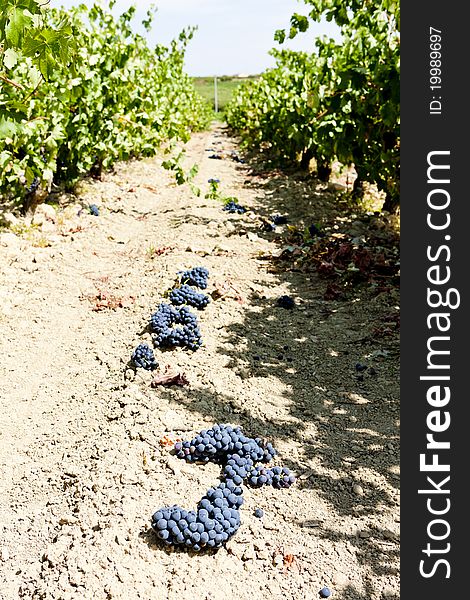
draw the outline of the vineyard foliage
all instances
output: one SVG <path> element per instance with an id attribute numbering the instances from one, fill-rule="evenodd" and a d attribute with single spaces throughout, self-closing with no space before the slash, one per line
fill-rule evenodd
<path id="1" fill-rule="evenodd" d="M 56 62 L 44 71 L 36 64 L 37 56 L 18 55 L 17 64 L 3 64 L 6 76 L 0 80 L 0 195 L 26 204 L 31 184 L 47 191 L 53 183 L 71 187 L 81 175 L 99 173 L 117 161 L 134 157 L 154 155 L 161 144 L 168 140 L 187 140 L 191 132 L 206 127 L 210 117 L 210 110 L 195 91 L 191 80 L 184 72 L 184 51 L 194 31 L 186 30 L 168 47 L 158 45 L 151 49 L 144 37 L 133 32 L 131 23 L 136 7 L 131 7 L 117 19 L 109 12 L 115 3 L 110 1 L 108 10 L 98 3 L 89 8 L 84 5 L 64 11 L 56 9 L 48 11 L 50 31 L 61 30 L 67 21 L 74 41 L 73 60 Z M 150 10 L 144 26 L 150 29 L 153 14 Z"/>
<path id="2" fill-rule="evenodd" d="M 75 46 L 72 35 L 72 31 L 67 15 L 62 13 L 61 18 L 52 26 L 47 21 L 49 3 L 38 0 L 2 0 L 2 11 L 0 15 L 0 79 L 4 82 L 15 86 L 15 82 L 9 79 L 3 71 L 11 69 L 25 57 L 29 57 L 33 66 L 46 78 L 50 76 L 59 62 L 65 63 L 69 60 L 71 51 Z M 16 89 L 21 89 L 21 85 Z"/>
<path id="3" fill-rule="evenodd" d="M 227 111 L 227 121 L 249 147 L 265 149 L 281 162 L 308 164 L 311 158 L 315 158 L 321 174 L 328 175 L 329 166 L 335 159 L 346 165 L 354 164 L 358 177 L 355 189 L 359 191 L 363 182 L 375 183 L 386 195 L 384 210 L 395 211 L 399 203 L 399 97 L 400 69 L 399 4 L 391 0 L 304 0 L 312 8 L 309 17 L 295 14 L 291 19 L 290 37 L 307 30 L 310 20 L 318 21 L 323 17 L 330 21 L 334 20 L 341 30 L 341 43 L 325 37 L 316 39 L 316 51 L 311 54 L 282 50 L 273 50 L 277 66 L 268 70 L 258 79 L 240 87 Z M 276 32 L 275 38 L 282 43 L 287 35 L 283 30 Z"/>

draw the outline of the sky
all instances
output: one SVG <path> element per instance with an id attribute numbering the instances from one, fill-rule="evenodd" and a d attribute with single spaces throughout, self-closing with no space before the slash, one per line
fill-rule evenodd
<path id="1" fill-rule="evenodd" d="M 241 74 L 257 74 L 274 64 L 274 59 L 267 54 L 272 47 L 282 47 L 273 40 L 275 29 L 288 27 L 291 14 L 295 13 L 308 14 L 308 6 L 301 0 L 155 0 L 158 9 L 152 31 L 147 36 L 151 44 L 160 43 L 167 45 L 184 27 L 193 26 L 199 27 L 188 47 L 186 58 L 186 70 L 192 76 L 215 76 Z M 309 31 L 281 45 L 287 49 L 313 51 L 316 37 L 325 35 L 339 39 L 338 28 L 332 23 L 325 22 L 318 24 L 312 23 Z M 145 33 L 139 25 L 152 1 L 148 0 L 137 0 L 138 9 L 135 20 L 136 30 Z M 81 3 L 79 0 L 51 0 L 51 6 L 55 7 L 62 6 L 66 8 Z M 120 13 L 129 6 L 130 1 L 118 0 L 114 12 Z M 92 0 L 81 0 L 88 4 L 92 4 Z"/>

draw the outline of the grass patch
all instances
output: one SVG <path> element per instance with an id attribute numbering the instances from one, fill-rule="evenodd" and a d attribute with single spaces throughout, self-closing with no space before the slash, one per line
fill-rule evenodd
<path id="1" fill-rule="evenodd" d="M 258 77 L 257 75 L 244 78 L 224 76 L 217 78 L 218 98 L 218 109 L 219 113 L 223 113 L 226 107 L 231 100 L 237 88 L 243 83 Z M 214 77 L 197 77 L 193 79 L 196 90 L 207 102 L 209 102 L 215 111 L 214 92 Z"/>

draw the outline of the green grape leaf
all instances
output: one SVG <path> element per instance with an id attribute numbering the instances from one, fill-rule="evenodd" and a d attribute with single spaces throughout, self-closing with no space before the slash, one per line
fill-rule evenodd
<path id="1" fill-rule="evenodd" d="M 283 44 L 286 38 L 286 34 L 285 30 L 281 29 L 278 30 L 277 29 L 274 35 L 274 40 L 280 44 Z"/>
<path id="2" fill-rule="evenodd" d="M 9 45 L 17 48 L 20 47 L 26 28 L 32 25 L 32 18 L 31 14 L 27 14 L 24 8 L 11 7 L 8 16 L 7 22 L 5 28 L 5 38 Z"/>
<path id="3" fill-rule="evenodd" d="M 19 55 L 17 51 L 12 48 L 8 48 L 3 54 L 3 63 L 6 69 L 13 69 L 17 63 L 19 58 Z"/>

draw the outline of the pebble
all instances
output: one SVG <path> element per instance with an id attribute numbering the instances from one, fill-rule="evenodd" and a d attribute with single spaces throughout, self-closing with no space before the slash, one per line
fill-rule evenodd
<path id="1" fill-rule="evenodd" d="M 217 245 L 219 246 L 215 246 L 211 254 L 218 255 L 231 253 L 231 249 L 228 247 L 223 245 Z"/>
<path id="2" fill-rule="evenodd" d="M 357 484 L 355 484 L 354 486 L 353 484 L 352 490 L 355 494 L 359 496 L 363 496 L 364 495 L 364 491 L 361 485 Z"/>
<path id="3" fill-rule="evenodd" d="M 136 374 L 134 370 L 132 369 L 127 369 L 125 372 L 125 379 L 129 381 L 133 381 L 135 378 Z"/>
<path id="4" fill-rule="evenodd" d="M 329 182 L 327 186 L 327 189 L 333 191 L 347 191 L 347 186 L 338 182 Z"/>
<path id="5" fill-rule="evenodd" d="M 251 374 L 249 370 L 244 368 L 238 371 L 238 375 L 240 378 L 244 380 L 249 378 Z"/>

